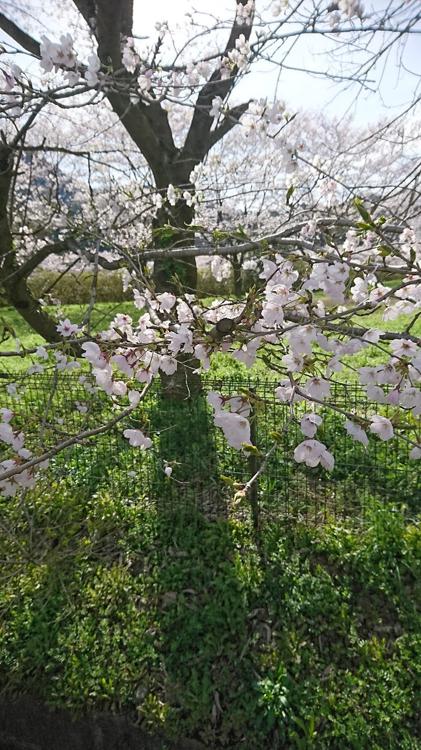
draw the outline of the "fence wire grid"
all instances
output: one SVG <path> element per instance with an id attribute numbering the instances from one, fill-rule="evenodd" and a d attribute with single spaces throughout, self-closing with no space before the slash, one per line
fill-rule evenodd
<path id="1" fill-rule="evenodd" d="M 176 401 L 164 398 L 159 383 L 154 384 L 145 399 L 131 415 L 105 433 L 64 450 L 52 459 L 42 481 L 45 487 L 70 487 L 92 494 L 109 491 L 123 493 L 127 499 L 172 503 L 189 500 L 210 512 L 220 510 L 251 477 L 274 442 L 274 433 L 278 435 L 276 446 L 254 488 L 263 513 L 319 520 L 328 516 L 362 518 L 371 499 L 404 503 L 411 515 L 420 511 L 421 482 L 416 462 L 409 459 L 409 446 L 398 440 L 383 443 L 373 436 L 367 449 L 348 436 L 343 428 L 344 417 L 324 407 L 318 410 L 324 420 L 316 435 L 335 455 L 335 468 L 330 473 L 320 467 L 310 469 L 293 461 L 293 450 L 304 439 L 298 424 L 306 406 L 294 405 L 294 417 L 291 421 L 291 409 L 276 398 L 274 391 L 277 383 L 270 380 L 227 378 L 222 380 L 204 379 L 203 393 L 185 401 Z M 4 379 L 1 385 L 1 403 L 15 411 L 14 423 L 26 431 L 28 448 L 46 449 L 69 436 L 104 423 L 116 414 L 107 395 L 93 388 L 88 376 L 82 383 L 79 375 L 57 373 L 53 376 L 43 374 L 25 377 L 15 395 Z M 241 395 L 253 398 L 252 436 L 259 453 L 249 455 L 229 447 L 221 431 L 215 427 L 206 394 L 211 389 L 227 397 Z M 366 417 L 380 408 L 369 402 L 363 389 L 357 385 L 333 384 L 329 401 L 337 407 Z M 152 438 L 153 447 L 146 451 L 131 447 L 122 434 L 126 428 L 141 428 Z M 382 406 L 382 415 L 391 415 L 392 407 Z M 163 470 L 171 465 L 172 475 L 168 478 Z"/>

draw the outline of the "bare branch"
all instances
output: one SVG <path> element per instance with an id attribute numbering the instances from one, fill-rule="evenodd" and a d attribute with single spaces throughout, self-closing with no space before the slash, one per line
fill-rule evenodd
<path id="1" fill-rule="evenodd" d="M 209 114 L 213 98 L 220 97 L 224 100 L 228 95 L 234 86 L 238 76 L 238 69 L 235 65 L 227 78 L 223 78 L 220 67 L 215 70 L 198 95 L 192 120 L 182 153 L 183 160 L 188 159 L 191 171 L 195 164 L 199 163 L 210 149 L 211 145 L 210 134 L 213 121 L 213 117 Z M 247 42 L 250 38 L 253 26 L 251 18 L 248 24 L 240 18 L 236 12 L 229 38 L 224 51 L 223 57 L 227 57 L 229 53 L 234 49 L 236 40 L 243 34 Z M 246 5 L 247 0 L 236 0 L 237 7 Z"/>
<path id="2" fill-rule="evenodd" d="M 12 21 L 6 17 L 3 13 L 0 13 L 0 27 L 4 32 L 18 43 L 25 50 L 36 57 L 40 58 L 40 43 L 24 31 Z"/>
<path id="3" fill-rule="evenodd" d="M 247 110 L 249 106 L 249 101 L 232 108 L 228 111 L 220 124 L 214 130 L 210 132 L 209 139 L 209 150 L 239 123 L 241 117 Z"/>

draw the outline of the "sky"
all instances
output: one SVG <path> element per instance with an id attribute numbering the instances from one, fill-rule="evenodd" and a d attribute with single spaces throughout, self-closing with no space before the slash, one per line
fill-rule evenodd
<path id="1" fill-rule="evenodd" d="M 306 72 L 293 71 L 283 67 L 281 73 L 277 64 L 259 63 L 241 83 L 236 92 L 239 98 L 273 98 L 276 90 L 278 98 L 283 99 L 291 110 L 305 109 L 318 110 L 339 118 L 350 114 L 358 125 L 362 126 L 385 117 L 391 119 L 413 102 L 415 91 L 421 96 L 421 33 L 407 40 L 404 48 L 400 46 L 393 49 L 385 62 L 371 75 L 370 90 L 363 90 L 356 85 L 346 86 L 319 76 L 311 76 Z M 200 13 L 206 13 L 209 8 L 209 0 L 154 0 L 153 4 L 134 0 L 134 14 L 136 33 L 146 35 L 153 32 L 155 23 L 165 20 L 183 27 L 183 15 L 194 9 Z M 327 55 L 331 46 L 322 37 L 301 39 L 285 63 L 292 67 L 341 73 L 341 66 Z M 232 16 L 233 2 L 228 0 L 212 0 L 212 14 L 228 19 Z M 365 8 L 377 10 L 385 7 L 385 0 L 364 1 Z M 377 42 L 371 42 L 374 51 Z"/>
<path id="2" fill-rule="evenodd" d="M 285 65 L 296 68 L 343 73 L 347 62 L 342 57 L 342 63 L 327 56 L 332 44 L 326 38 L 311 36 L 300 38 L 281 69 L 278 65 L 267 62 L 258 62 L 236 88 L 233 101 L 276 97 L 284 101 L 290 113 L 300 110 L 315 110 L 339 118 L 350 115 L 358 126 L 368 125 L 382 118 L 392 119 L 414 101 L 414 96 L 421 97 L 421 23 L 420 33 L 407 39 L 404 47 L 394 46 L 385 61 L 371 73 L 370 90 L 363 90 L 358 85 L 333 82 L 325 77 L 289 69 Z M 200 18 L 212 27 L 213 21 L 211 14 L 229 20 L 233 17 L 234 0 L 191 0 L 134 0 L 134 33 L 142 38 L 152 35 L 156 39 L 155 23 L 165 21 L 179 26 L 178 35 L 183 36 L 186 32 L 185 14 L 194 10 L 200 14 Z M 45 32 L 52 40 L 63 32 L 63 20 L 58 13 L 47 12 L 59 2 L 58 8 L 72 7 L 70 0 L 0 0 L 0 9 L 13 19 L 18 9 L 25 9 L 26 28 L 39 38 Z M 362 0 L 367 13 L 382 9 L 388 4 L 397 5 L 400 0 Z M 413 12 L 421 6 L 421 0 L 409 0 L 406 7 Z M 258 6 L 265 8 L 271 5 L 272 0 L 257 0 Z M 369 50 L 374 51 L 378 41 L 371 40 Z M 303 0 L 311 6 L 312 0 Z M 223 39 L 229 32 L 226 28 Z"/>

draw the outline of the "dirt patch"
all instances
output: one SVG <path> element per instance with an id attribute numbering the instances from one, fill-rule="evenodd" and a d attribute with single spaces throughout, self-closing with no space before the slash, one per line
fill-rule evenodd
<path id="1" fill-rule="evenodd" d="M 99 714 L 83 718 L 74 718 L 70 712 L 60 709 L 52 709 L 29 695 L 15 699 L 0 698 L 0 750 L 203 750 L 203 746 L 195 741 L 187 740 L 176 743 L 170 742 L 161 737 L 149 735 L 129 722 L 126 718 L 105 714 Z"/>

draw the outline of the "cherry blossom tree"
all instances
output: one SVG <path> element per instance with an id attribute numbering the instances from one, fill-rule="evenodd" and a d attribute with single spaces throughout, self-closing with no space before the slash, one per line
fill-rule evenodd
<path id="1" fill-rule="evenodd" d="M 188 294 L 158 293 L 146 287 L 143 295 L 135 291 L 135 302 L 141 314 L 137 323 L 128 315 L 119 314 L 108 328 L 93 339 L 69 320 L 64 320 L 56 327 L 63 340 L 79 344 L 92 368 L 95 388 L 105 391 L 120 411 L 111 422 L 66 439 L 46 452 L 33 456 L 27 449 L 23 432 L 13 429 L 13 410 L 3 410 L 2 441 L 9 446 L 13 456 L 3 461 L 0 479 L 5 493 L 13 493 L 21 486 L 32 486 L 35 468 L 42 465 L 60 449 L 105 430 L 134 411 L 157 375 L 208 369 L 212 356 L 220 350 L 251 367 L 259 355 L 279 378 L 276 396 L 284 405 L 301 403 L 308 406 L 299 423 L 304 440 L 295 447 L 294 459 L 311 467 L 321 466 L 329 472 L 334 467 L 334 451 L 315 437 L 322 422 L 321 405 L 343 414 L 345 431 L 355 440 L 367 446 L 369 433 L 384 442 L 398 435 L 409 444 L 411 459 L 420 458 L 419 416 L 421 411 L 421 370 L 419 338 L 410 332 L 421 306 L 420 250 L 414 234 L 381 218 L 374 220 L 362 204 L 355 204 L 360 218 L 348 231 L 344 243 L 327 248 L 314 241 L 318 225 L 304 226 L 304 239 L 283 245 L 282 236 L 276 238 L 282 250 L 276 254 L 262 242 L 259 260 L 261 287 L 251 289 L 243 301 L 216 300 L 208 306 Z M 330 394 L 335 375 L 352 366 L 346 358 L 369 346 L 381 352 L 385 360 L 379 365 L 360 367 L 358 375 L 370 401 L 380 406 L 368 416 L 336 405 Z M 229 445 L 237 450 L 252 451 L 250 424 L 251 402 L 244 396 L 226 398 L 213 391 L 207 395 L 214 412 L 215 425 L 222 430 Z M 405 331 L 398 333 L 367 328 L 364 324 L 365 313 L 381 308 L 385 321 L 395 318 L 403 311 L 413 316 Z M 80 367 L 79 362 L 54 344 L 35 350 L 35 357 L 61 370 Z M 152 439 L 141 430 L 125 430 L 125 436 L 133 446 L 148 450 Z M 378 279 L 378 269 L 400 274 L 400 282 L 388 288 Z M 395 420 L 381 414 L 383 403 L 397 408 Z M 220 248 L 219 253 L 232 252 L 232 248 Z M 153 254 L 174 252 L 152 250 Z M 30 369 L 38 372 L 45 364 Z M 411 416 L 409 422 L 398 414 Z"/>
<path id="2" fill-rule="evenodd" d="M 128 0 L 119 4 L 106 0 L 100 3 L 76 2 L 56 7 L 57 17 L 74 29 L 74 37 L 67 33 L 57 42 L 54 32 L 37 38 L 31 27 L 37 27 L 31 3 L 16 10 L 16 18 L 0 13 L 0 27 L 5 33 L 5 48 L 11 58 L 18 52 L 25 52 L 23 70 L 12 64 L 4 67 L 5 102 L 2 110 L 12 135 L 2 145 L 2 207 L 9 207 L 2 243 L 2 280 L 8 300 L 17 307 L 36 330 L 51 340 L 55 338 L 54 326 L 30 295 L 26 283 L 27 273 L 52 252 L 62 253 L 76 241 L 80 248 L 81 225 L 39 248 L 42 233 L 37 226 L 37 251 L 23 268 L 15 254 L 16 236 L 27 246 L 28 236 L 10 226 L 17 182 L 13 176 L 21 166 L 28 147 L 51 155 L 50 148 L 69 154 L 76 114 L 80 115 L 78 127 L 85 127 L 84 110 L 94 109 L 89 116 L 97 122 L 100 107 L 104 133 L 119 125 L 117 137 L 122 139 L 123 160 L 136 169 L 137 192 L 143 192 L 145 165 L 155 209 L 149 224 L 153 247 L 186 246 L 194 241 L 193 223 L 197 201 L 193 173 L 233 128 L 273 134 L 283 128 L 289 118 L 282 101 L 247 101 L 231 104 L 235 90 L 254 65 L 267 61 L 284 67 L 292 46 L 309 35 L 327 40 L 340 50 L 345 40 L 347 57 L 358 41 L 360 53 L 353 52 L 350 80 L 366 86 L 370 71 L 404 38 L 418 32 L 419 14 L 414 2 L 386 4 L 378 10 L 367 12 L 359 2 L 345 0 L 337 5 L 290 3 L 255 4 L 254 0 L 235 0 L 231 20 L 192 15 L 185 34 L 178 40 L 166 23 L 158 25 L 155 36 L 142 46 L 133 35 L 133 4 Z M 189 255 L 154 259 L 155 288 L 174 290 L 174 277 L 192 292 L 196 287 L 196 264 Z M 54 118 L 58 112 L 64 115 L 55 127 L 70 137 L 49 143 L 43 135 L 46 119 Z M 93 168 L 95 157 L 88 148 L 76 155 L 90 159 L 83 176 Z M 46 78 L 36 81 L 32 72 L 36 58 Z M 98 160 L 110 164 L 110 150 L 101 145 Z M 290 142 L 283 158 L 290 163 L 298 148 Z M 35 139 L 33 128 L 41 121 L 39 136 Z M 48 18 L 38 9 L 45 24 L 52 23 Z"/>
<path id="3" fill-rule="evenodd" d="M 193 20 L 185 41 L 178 44 L 166 25 L 159 27 L 153 44 L 141 49 L 134 35 L 132 2 L 74 0 L 74 29 L 80 29 L 80 42 L 70 34 L 38 38 L 1 13 L 0 26 L 9 37 L 7 62 L 3 67 L 2 113 L 4 124 L 0 153 L 0 202 L 2 283 L 8 299 L 49 343 L 31 352 L 35 361 L 29 371 L 79 369 L 81 356 L 90 365 L 92 377 L 85 387 L 104 390 L 118 411 L 111 421 L 60 440 L 46 449 L 28 448 L 27 438 L 14 424 L 14 409 L 3 409 L 0 438 L 9 452 L 0 469 L 0 486 L 7 495 L 34 484 L 36 474 L 59 450 L 101 433 L 134 412 L 158 374 L 185 384 L 184 397 L 192 392 L 196 376 L 209 368 L 213 356 L 220 351 L 250 367 L 259 356 L 279 381 L 275 396 L 285 405 L 303 404 L 300 426 L 303 439 L 293 450 L 296 462 L 330 471 L 334 465 L 334 448 L 317 439 L 323 405 L 341 413 L 347 434 L 365 446 L 369 439 L 391 440 L 395 435 L 408 442 L 412 459 L 420 458 L 420 341 L 412 330 L 421 308 L 421 255 L 415 231 L 419 208 L 419 166 L 412 142 L 415 120 L 396 144 L 392 122 L 380 127 L 382 146 L 373 150 L 374 134 L 356 134 L 351 143 L 334 123 L 329 144 L 297 129 L 298 116 L 278 100 L 231 103 L 231 94 L 255 62 L 269 60 L 281 66 L 292 42 L 311 33 L 356 53 L 351 80 L 365 86 L 370 69 L 405 35 L 419 33 L 420 13 L 416 3 L 387 3 L 380 11 L 368 13 L 358 1 L 342 0 L 335 6 L 275 3 L 259 10 L 252 0 L 236 0 L 234 17 L 228 27 L 224 19 Z M 51 254 L 66 255 L 69 251 L 109 268 L 126 267 L 140 319 L 119 313 L 107 329 L 93 336 L 88 323 L 78 327 L 70 320 L 53 321 L 28 291 L 27 275 Z M 239 256 L 254 267 L 258 280 L 241 299 L 196 299 L 196 262 L 199 254 L 221 259 Z M 222 228 L 208 216 L 221 201 L 237 210 L 235 192 L 230 193 L 223 147 L 241 131 L 254 153 L 265 152 L 263 175 L 259 158 L 254 172 L 239 152 L 230 184 L 240 177 L 247 208 L 247 227 Z M 348 358 L 368 346 L 382 353 L 383 364 L 360 368 L 358 375 L 369 399 L 380 406 L 369 417 L 336 405 L 330 395 L 336 375 L 354 366 Z M 226 398 L 213 392 L 207 395 L 216 423 L 233 449 L 252 452 L 252 403 L 244 396 Z M 72 126 L 98 122 L 99 112 L 103 128 L 95 148 L 74 148 Z M 412 317 L 404 331 L 377 330 L 365 325 L 365 315 L 379 309 L 386 323 L 404 312 Z M 149 451 L 152 438 L 143 430 L 124 430 L 130 445 Z M 26 69 L 10 61 L 19 48 L 32 57 Z M 108 130 L 118 127 L 123 140 L 118 150 L 109 145 Z M 382 403 L 397 407 L 393 421 L 382 413 Z M 220 187 L 212 193 L 211 158 L 215 167 Z M 384 144 L 395 168 L 384 170 Z M 271 200 L 279 207 L 268 222 L 266 213 Z M 45 74 L 39 79 L 32 69 L 38 60 Z M 50 186 L 71 185 L 64 196 Z M 35 217 L 27 211 L 34 199 L 38 205 Z M 41 162 L 55 167 L 40 174 Z M 148 275 L 147 262 L 154 262 L 153 276 Z M 53 132 L 43 124 L 52 117 Z M 55 138 L 58 123 L 63 123 L 59 138 Z M 29 243 L 29 255 L 19 249 Z"/>

